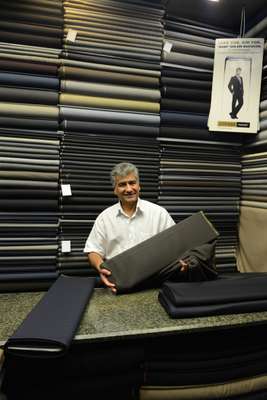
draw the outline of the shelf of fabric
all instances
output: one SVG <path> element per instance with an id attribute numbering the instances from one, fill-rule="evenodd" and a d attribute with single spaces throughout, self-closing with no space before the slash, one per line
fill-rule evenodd
<path id="1" fill-rule="evenodd" d="M 161 88 L 161 114 L 160 137 L 161 155 L 159 204 L 167 208 L 176 221 L 178 221 L 196 211 L 203 210 L 221 234 L 217 247 L 216 258 L 218 270 L 222 272 L 232 271 L 236 269 L 235 256 L 235 248 L 237 244 L 237 227 L 239 210 L 241 166 L 240 160 L 241 146 L 241 136 L 232 137 L 228 134 L 217 134 L 208 131 L 207 125 L 212 83 L 212 74 L 215 38 L 220 37 L 232 37 L 229 32 L 220 31 L 216 28 L 198 23 L 193 24 L 189 21 L 166 16 L 164 21 L 165 31 L 162 63 Z"/>
<path id="2" fill-rule="evenodd" d="M 58 71 L 60 50 L 62 39 L 62 5 L 60 1 L 52 2 L 48 0 L 44 2 L 35 1 L 27 2 L 1 0 L 2 11 L 0 29 L 1 34 L 0 51 L 0 93 L 1 97 L 0 108 L 0 210 L 0 291 L 33 290 L 46 290 L 58 275 L 57 268 L 58 239 L 59 159 L 60 142 L 58 101 L 59 97 L 59 82 Z"/>
<path id="3" fill-rule="evenodd" d="M 60 196 L 60 240 L 71 240 L 71 252 L 65 253 L 59 252 L 59 270 L 75 275 L 75 264 L 77 274 L 83 273 L 94 274 L 93 270 L 89 267 L 87 257 L 82 252 L 87 237 L 98 214 L 116 201 L 109 176 L 111 168 L 117 163 L 123 161 L 133 162 L 140 170 L 142 189 L 142 197 L 157 203 L 158 194 L 159 150 L 157 139 L 160 123 L 160 64 L 163 34 L 162 18 L 164 11 L 159 1 L 152 3 L 148 1 L 122 1 L 106 0 L 100 3 L 94 0 L 85 1 L 63 1 L 64 11 L 64 33 L 62 59 L 59 71 L 61 80 L 59 101 L 60 109 L 59 119 L 61 128 L 64 133 L 61 149 L 61 167 L 60 178 L 61 184 L 71 184 L 72 196 Z"/>

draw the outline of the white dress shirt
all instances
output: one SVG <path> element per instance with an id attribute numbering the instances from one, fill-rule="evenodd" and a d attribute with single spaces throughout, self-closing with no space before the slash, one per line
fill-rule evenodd
<path id="1" fill-rule="evenodd" d="M 175 224 L 167 210 L 160 206 L 145 200 L 138 199 L 136 210 L 134 214 L 130 217 L 123 211 L 120 202 L 104 210 L 97 218 L 85 244 L 84 251 L 85 253 L 95 252 L 99 254 L 105 259 L 109 259 L 122 252 L 132 247 Z"/>

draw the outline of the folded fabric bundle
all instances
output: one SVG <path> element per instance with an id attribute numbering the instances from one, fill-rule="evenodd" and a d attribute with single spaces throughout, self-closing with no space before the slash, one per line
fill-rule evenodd
<path id="1" fill-rule="evenodd" d="M 246 274 L 239 274 L 229 277 L 224 277 L 211 282 L 193 282 L 185 284 L 180 282 L 165 282 L 159 293 L 159 301 L 168 314 L 173 318 L 198 317 L 203 316 L 236 313 L 254 312 L 267 310 L 267 274 L 263 273 L 257 274 L 250 273 Z"/>
<path id="2" fill-rule="evenodd" d="M 95 282 L 95 278 L 80 278 L 61 275 L 44 296 L 25 319 L 17 330 L 7 342 L 5 346 L 6 354 L 12 353 L 17 355 L 30 356 L 43 355 L 44 357 L 61 356 L 68 348 L 76 331 L 84 310 L 92 294 Z"/>
<path id="3" fill-rule="evenodd" d="M 161 282 L 178 270 L 179 266 L 175 265 L 189 250 L 215 240 L 219 235 L 218 233 L 205 216 L 203 212 L 198 212 L 189 217 L 184 220 L 147 240 L 102 263 L 101 267 L 111 271 L 110 281 L 116 284 L 117 293 L 121 293 L 146 287 Z"/>

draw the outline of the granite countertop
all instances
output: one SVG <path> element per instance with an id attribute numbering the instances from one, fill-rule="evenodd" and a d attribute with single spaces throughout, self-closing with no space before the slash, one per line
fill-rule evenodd
<path id="1" fill-rule="evenodd" d="M 79 328 L 74 340 L 98 341 L 99 340 L 120 338 L 125 337 L 137 337 L 173 333 L 182 333 L 195 331 L 205 329 L 212 329 L 223 327 L 237 326 L 250 324 L 267 323 L 267 312 L 225 315 L 209 317 L 178 319 L 171 319 L 157 300 L 158 290 L 155 289 L 131 294 L 114 296 L 108 289 L 95 289 L 92 297 L 86 309 Z M 18 293 L 0 294 L 0 344 L 2 344 L 8 339 L 34 306 L 42 297 L 45 293 Z"/>

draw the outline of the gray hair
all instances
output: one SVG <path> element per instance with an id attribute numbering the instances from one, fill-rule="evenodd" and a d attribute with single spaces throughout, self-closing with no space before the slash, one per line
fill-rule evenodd
<path id="1" fill-rule="evenodd" d="M 115 187 L 116 183 L 116 176 L 125 177 L 130 174 L 133 173 L 139 182 L 139 173 L 138 169 L 134 164 L 126 162 L 122 162 L 117 164 L 116 164 L 111 171 L 110 176 L 113 187 Z"/>

